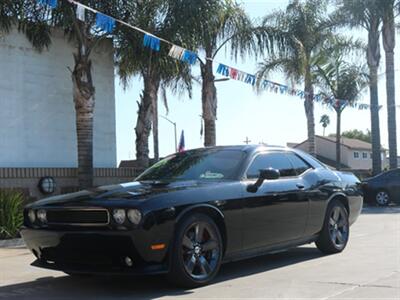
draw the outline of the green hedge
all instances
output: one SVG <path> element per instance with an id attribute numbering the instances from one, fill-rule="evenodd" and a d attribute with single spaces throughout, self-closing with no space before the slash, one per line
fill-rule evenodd
<path id="1" fill-rule="evenodd" d="M 0 190 L 0 239 L 14 238 L 19 236 L 19 231 L 23 223 L 23 207 L 24 197 L 22 193 L 16 191 L 8 190 Z"/>

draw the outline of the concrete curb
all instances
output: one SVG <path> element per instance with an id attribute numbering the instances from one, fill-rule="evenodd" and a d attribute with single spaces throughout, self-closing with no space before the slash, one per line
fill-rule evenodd
<path id="1" fill-rule="evenodd" d="M 16 238 L 18 239 L 14 239 L 0 240 L 0 248 L 25 248 L 26 246 L 22 238 Z"/>
<path id="2" fill-rule="evenodd" d="M 367 206 L 362 208 L 362 213 L 374 213 L 372 212 L 379 213 L 400 213 L 400 207 L 398 206 L 376 207 L 378 206 Z"/>

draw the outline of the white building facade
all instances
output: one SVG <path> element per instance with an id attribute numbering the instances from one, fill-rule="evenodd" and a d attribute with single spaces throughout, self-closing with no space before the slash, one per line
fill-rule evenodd
<path id="1" fill-rule="evenodd" d="M 71 70 L 73 66 L 73 56 L 74 46 L 68 43 L 62 32 L 54 31 L 52 35 L 52 43 L 50 47 L 40 53 L 35 50 L 25 36 L 14 29 L 9 33 L 0 37 L 0 168 L 77 168 L 77 147 L 74 106 L 72 93 Z M 101 168 L 116 168 L 116 135 L 115 112 L 114 71 L 113 53 L 111 41 L 105 41 L 99 48 L 92 53 L 93 78 L 96 91 L 95 98 L 94 133 L 94 167 Z"/>

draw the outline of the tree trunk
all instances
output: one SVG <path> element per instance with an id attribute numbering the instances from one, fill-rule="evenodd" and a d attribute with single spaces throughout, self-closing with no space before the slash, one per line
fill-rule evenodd
<path id="1" fill-rule="evenodd" d="M 386 71 L 386 85 L 387 103 L 388 125 L 389 158 L 389 166 L 391 170 L 397 168 L 397 151 L 396 128 L 395 89 L 395 81 L 394 58 L 395 36 L 395 26 L 393 12 L 393 6 L 388 12 L 383 20 L 383 28 L 382 32 L 383 36 L 383 43 L 385 51 Z"/>
<path id="2" fill-rule="evenodd" d="M 158 93 L 153 99 L 153 118 L 152 122 L 153 142 L 153 147 L 154 159 L 156 163 L 159 159 L 159 148 L 158 129 Z"/>
<path id="3" fill-rule="evenodd" d="M 80 188 L 88 188 L 93 186 L 93 122 L 95 102 L 95 90 L 92 79 L 91 70 L 91 61 L 86 47 L 79 45 L 77 53 L 74 54 L 74 59 L 75 65 L 72 73 L 73 91 L 73 98 L 75 106 L 76 118 L 77 143 L 78 153 L 78 182 Z"/>
<path id="4" fill-rule="evenodd" d="M 157 100 L 158 90 L 160 81 L 156 75 L 152 74 L 143 74 L 144 88 L 141 97 L 140 103 L 138 103 L 138 112 L 137 121 L 135 129 L 136 137 L 136 151 L 137 165 L 141 168 L 145 168 L 149 166 L 149 138 L 152 127 L 152 123 L 154 119 L 153 115 L 154 111 L 153 105 Z"/>
<path id="5" fill-rule="evenodd" d="M 313 98 L 314 98 L 313 88 L 310 70 L 307 70 L 305 77 L 305 99 L 304 104 L 307 121 L 308 146 L 308 151 L 310 155 L 316 156 L 315 137 L 315 132 L 314 109 L 314 102 Z"/>
<path id="6" fill-rule="evenodd" d="M 338 108 L 337 110 L 336 108 L 337 117 L 336 136 L 336 166 L 337 170 L 340 170 L 341 168 L 341 112 L 342 112 L 340 108 Z"/>
<path id="7" fill-rule="evenodd" d="M 379 28 L 379 16 L 373 16 L 371 28 L 368 33 L 368 40 L 367 59 L 370 75 L 370 81 L 369 85 L 370 91 L 370 101 L 371 123 L 372 149 L 372 172 L 374 176 L 382 171 L 381 149 L 380 133 L 379 114 L 378 87 L 378 70 L 380 58 Z"/>
<path id="8" fill-rule="evenodd" d="M 212 61 L 206 60 L 205 64 L 201 64 L 202 88 L 202 115 L 204 122 L 204 146 L 216 146 L 216 124 L 215 124 L 217 112 L 217 100 L 216 89 L 214 81 L 213 68 Z M 211 57 L 211 55 L 207 55 L 207 57 Z"/>

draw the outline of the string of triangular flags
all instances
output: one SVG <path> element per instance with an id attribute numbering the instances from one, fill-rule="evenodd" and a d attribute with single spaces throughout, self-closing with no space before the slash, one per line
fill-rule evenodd
<path id="1" fill-rule="evenodd" d="M 169 41 L 154 35 L 142 29 L 125 22 L 102 13 L 86 5 L 74 0 L 65 0 L 76 5 L 76 18 L 84 22 L 86 19 L 86 10 L 96 14 L 96 27 L 107 34 L 111 34 L 115 28 L 117 22 L 128 27 L 144 34 L 143 41 L 143 46 L 149 48 L 154 51 L 160 51 L 160 41 L 165 42 L 171 46 L 169 56 L 173 58 L 192 65 L 197 62 L 198 54 L 194 52 L 176 45 Z M 252 86 L 256 85 L 257 81 L 256 75 L 247 73 L 221 63 L 218 64 L 217 73 L 235 80 L 241 81 Z M 294 96 L 298 96 L 303 100 L 307 94 L 305 91 L 265 79 L 262 79 L 260 86 L 263 90 L 271 92 Z M 368 109 L 372 106 L 368 104 L 359 104 L 349 103 L 349 101 L 325 97 L 319 93 L 313 96 L 314 101 L 337 107 L 348 106 L 362 110 Z M 53 9 L 57 8 L 58 0 L 36 0 L 39 5 L 43 6 L 47 6 Z M 216 61 L 207 57 L 204 59 Z"/>
<path id="2" fill-rule="evenodd" d="M 282 84 L 265 79 L 261 79 L 260 85 L 261 89 L 278 94 L 283 94 L 293 96 L 297 96 L 304 99 L 307 94 L 305 91 L 298 89 Z M 217 73 L 226 77 L 253 85 L 254 86 L 257 81 L 256 75 L 250 74 L 234 68 L 228 66 L 220 63 L 217 69 Z M 336 99 L 333 97 L 327 97 L 321 94 L 317 94 L 313 96 L 313 101 L 318 102 L 338 108 L 343 108 L 347 106 L 361 110 L 365 110 L 371 107 L 369 104 L 361 103 L 351 103 L 346 100 Z M 380 109 L 383 106 L 379 106 Z"/>

